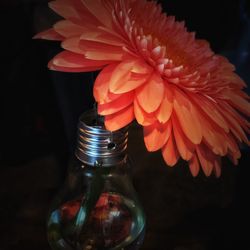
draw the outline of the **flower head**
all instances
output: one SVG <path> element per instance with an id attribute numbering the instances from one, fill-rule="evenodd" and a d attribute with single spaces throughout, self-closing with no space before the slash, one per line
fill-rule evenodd
<path id="1" fill-rule="evenodd" d="M 173 16 L 167 16 L 156 2 L 143 0 L 57 0 L 49 3 L 49 7 L 65 19 L 58 22 L 50 29 L 37 35 L 37 38 L 60 40 L 64 51 L 55 56 L 49 63 L 49 69 L 70 72 L 81 72 L 101 70 L 94 84 L 94 96 L 98 104 L 98 114 L 105 116 L 105 124 L 108 130 L 116 130 L 128 124 L 135 119 L 143 126 L 145 144 L 149 152 L 161 150 L 165 162 L 170 166 L 174 166 L 180 157 L 188 162 L 192 175 L 197 176 L 200 166 L 208 177 L 214 170 L 217 177 L 221 172 L 220 161 L 222 156 L 228 156 L 236 165 L 240 156 L 239 143 L 244 142 L 249 145 L 247 135 L 250 125 L 246 118 L 250 113 L 249 97 L 242 90 L 246 85 L 234 72 L 234 66 L 224 57 L 214 54 L 206 41 L 195 39 L 195 34 L 187 31 L 183 22 L 177 22 Z"/>

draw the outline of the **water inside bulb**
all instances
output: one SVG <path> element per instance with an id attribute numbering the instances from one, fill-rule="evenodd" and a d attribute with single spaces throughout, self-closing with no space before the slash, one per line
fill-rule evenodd
<path id="1" fill-rule="evenodd" d="M 100 196 L 98 200 L 88 217 L 81 216 L 81 207 L 85 201 L 85 197 L 79 197 L 63 204 L 57 209 L 52 212 L 49 219 L 48 236 L 50 242 L 54 242 L 53 249 L 82 250 L 88 250 L 92 249 L 99 250 L 111 249 L 138 250 L 142 243 L 144 235 L 144 217 L 133 201 L 119 194 L 111 192 L 103 192 Z M 79 233 L 76 229 L 80 225 L 76 225 L 77 223 L 82 225 Z M 81 221 L 82 217 L 85 221 Z"/>

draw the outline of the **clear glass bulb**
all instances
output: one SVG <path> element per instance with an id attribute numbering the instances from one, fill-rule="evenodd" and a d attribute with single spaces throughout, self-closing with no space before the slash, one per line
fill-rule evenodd
<path id="1" fill-rule="evenodd" d="M 50 245 L 53 250 L 91 250 L 89 249 L 102 250 L 109 249 L 118 250 L 139 249 L 143 241 L 145 226 L 145 217 L 129 175 L 129 166 L 126 153 L 127 141 L 127 131 L 125 130 L 112 133 L 104 129 L 99 123 L 97 125 L 92 121 L 95 125 L 86 125 L 86 123 L 80 123 L 79 128 L 79 134 L 78 147 L 76 151 L 76 159 L 70 168 L 68 176 L 65 184 L 61 191 L 55 199 L 52 205 L 48 220 L 48 238 Z M 93 117 L 92 113 L 89 117 Z"/>

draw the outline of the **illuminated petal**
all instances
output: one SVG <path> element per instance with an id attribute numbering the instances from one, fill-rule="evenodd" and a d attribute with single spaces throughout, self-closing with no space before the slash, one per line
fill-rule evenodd
<path id="1" fill-rule="evenodd" d="M 104 43 L 88 41 L 84 40 L 80 40 L 79 45 L 80 49 L 81 49 L 86 52 L 85 53 L 86 58 L 96 60 L 106 60 L 119 61 L 122 59 L 124 52 L 121 47 L 117 46 L 109 45 Z"/>
<path id="2" fill-rule="evenodd" d="M 138 123 L 143 126 L 148 126 L 156 122 L 155 114 L 153 113 L 149 114 L 144 111 L 140 106 L 136 98 L 134 101 L 134 111 L 135 117 Z"/>
<path id="3" fill-rule="evenodd" d="M 100 30 L 93 31 L 93 30 L 83 33 L 82 34 L 80 38 L 81 40 L 85 40 L 90 41 L 102 43 L 117 46 L 125 46 L 125 44 L 122 38 L 123 37 L 115 36 L 114 34 L 110 33 L 104 31 L 99 29 Z"/>
<path id="4" fill-rule="evenodd" d="M 169 139 L 166 144 L 162 149 L 162 154 L 164 159 L 168 166 L 172 167 L 173 166 L 176 164 L 179 158 L 179 154 L 175 144 L 175 143 L 172 133 L 169 138 Z"/>
<path id="5" fill-rule="evenodd" d="M 192 99 L 196 102 L 196 105 L 203 110 L 203 112 L 219 126 L 225 130 L 227 132 L 229 131 L 228 124 L 218 110 L 215 104 L 216 103 L 214 103 L 206 98 L 207 97 L 202 97 L 201 95 L 197 94 L 196 95 L 192 95 Z"/>
<path id="6" fill-rule="evenodd" d="M 157 74 L 152 74 L 152 75 L 148 80 L 136 93 L 137 99 L 140 105 L 146 112 L 150 113 L 155 111 L 158 109 L 162 102 L 164 97 L 164 92 L 165 90 L 164 83 L 161 77 Z"/>
<path id="7" fill-rule="evenodd" d="M 175 88 L 174 91 L 174 110 L 181 127 L 183 131 L 187 137 L 192 143 L 197 144 L 201 143 L 202 137 L 202 133 L 199 119 L 196 111 L 194 105 L 193 105 L 185 94 Z"/>
<path id="8" fill-rule="evenodd" d="M 132 60 L 134 61 L 128 60 L 130 61 L 125 61 L 119 64 L 114 71 L 111 78 L 110 83 L 110 91 L 113 93 L 119 94 L 128 92 L 137 88 L 144 83 L 148 78 L 148 74 L 144 73 L 138 73 L 136 72 L 140 71 L 140 67 L 142 68 L 142 72 L 145 72 L 145 68 L 142 67 L 144 66 L 140 61 L 136 60 Z"/>
<path id="9" fill-rule="evenodd" d="M 94 68 L 98 69 L 108 63 L 107 61 L 97 61 L 91 60 L 84 58 L 84 56 L 74 53 L 67 51 L 63 51 L 57 55 L 52 59 L 53 65 L 60 67 L 71 68 L 90 68 L 94 69 Z"/>
<path id="10" fill-rule="evenodd" d="M 116 99 L 114 101 L 98 105 L 98 114 L 103 115 L 109 115 L 117 112 L 125 108 L 130 105 L 133 101 L 134 97 L 134 93 L 133 92 L 129 92 L 123 95 L 122 95 Z"/>
<path id="11" fill-rule="evenodd" d="M 122 95 L 117 94 L 114 94 L 109 92 L 109 88 L 110 80 L 113 74 L 113 73 L 117 66 L 117 64 L 111 64 L 107 66 L 100 72 L 95 81 L 94 87 L 93 91 L 95 100 L 100 104 L 104 104 L 104 103 L 112 101 L 120 97 Z"/>
<path id="12" fill-rule="evenodd" d="M 94 71 L 98 69 L 95 65 L 95 67 L 66 67 L 55 65 L 53 62 L 53 58 L 48 64 L 48 68 L 51 70 L 65 72 L 75 73 L 80 72 L 89 72 Z M 103 67 L 98 68 L 100 69 Z"/>
<path id="13" fill-rule="evenodd" d="M 126 126 L 133 121 L 134 117 L 133 107 L 132 105 L 114 114 L 109 115 L 105 116 L 105 125 L 107 129 L 111 131 L 115 131 L 121 128 Z"/>
<path id="14" fill-rule="evenodd" d="M 170 88 L 166 88 L 165 93 L 164 99 L 163 100 L 157 112 L 156 111 L 156 116 L 159 122 L 164 123 L 168 121 L 172 114 L 173 106 L 173 96 L 172 92 Z"/>
<path id="15" fill-rule="evenodd" d="M 172 131 L 172 125 L 171 121 L 170 121 L 165 124 L 161 124 L 158 122 L 155 123 L 149 126 L 145 126 L 144 129 L 144 141 L 148 151 L 156 151 L 160 149 L 164 146 L 166 142 L 169 138 Z"/>

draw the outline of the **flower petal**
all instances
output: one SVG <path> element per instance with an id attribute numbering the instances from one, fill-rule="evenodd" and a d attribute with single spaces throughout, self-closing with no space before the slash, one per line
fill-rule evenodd
<path id="1" fill-rule="evenodd" d="M 190 141 L 184 134 L 177 120 L 175 114 L 172 118 L 173 128 L 174 136 L 177 148 L 182 159 L 187 160 L 187 161 L 191 159 L 193 155 L 195 149 L 194 144 L 190 142 Z"/>
<path id="2" fill-rule="evenodd" d="M 117 112 L 125 108 L 130 105 L 133 101 L 134 97 L 134 92 L 129 92 L 122 95 L 116 99 L 114 101 L 98 105 L 98 114 L 103 115 L 109 115 Z"/>
<path id="3" fill-rule="evenodd" d="M 90 68 L 94 69 L 94 68 L 98 69 L 108 64 L 108 61 L 100 61 L 90 60 L 83 57 L 85 56 L 82 55 L 67 51 L 64 51 L 58 54 L 52 59 L 53 65 L 61 67 L 70 68 Z"/>
<path id="4" fill-rule="evenodd" d="M 139 89 L 138 89 L 136 93 L 137 99 L 140 105 L 146 112 L 150 113 L 155 111 L 158 109 L 162 102 L 164 97 L 164 92 L 165 90 L 164 83 L 161 77 L 157 74 L 153 73 L 152 75 L 146 83 Z"/>
<path id="5" fill-rule="evenodd" d="M 196 150 L 198 158 L 204 173 L 205 173 L 206 176 L 210 176 L 213 170 L 214 166 L 215 159 L 215 155 L 206 147 L 205 146 L 204 144 L 201 144 L 196 146 Z"/>
<path id="6" fill-rule="evenodd" d="M 179 158 L 179 154 L 175 144 L 173 135 L 172 132 L 166 144 L 162 149 L 162 154 L 164 159 L 168 166 L 172 167 L 173 166 L 176 164 Z"/>
<path id="7" fill-rule="evenodd" d="M 226 121 L 223 117 L 218 110 L 215 103 L 214 103 L 210 100 L 204 96 L 202 96 L 199 94 L 195 94 L 191 95 L 192 98 L 198 107 L 202 109 L 202 110 L 210 119 L 227 132 L 229 131 L 228 125 Z"/>
<path id="8" fill-rule="evenodd" d="M 53 58 L 48 64 L 48 68 L 51 70 L 65 72 L 75 73 L 82 72 L 89 72 L 94 71 L 99 69 L 96 67 L 75 67 L 77 68 L 73 67 L 66 67 L 55 65 L 53 62 Z M 100 69 L 103 67 L 98 68 Z"/>
<path id="9" fill-rule="evenodd" d="M 62 36 L 66 38 L 68 38 L 74 36 L 78 36 L 80 37 L 82 33 L 86 32 L 86 28 L 82 26 L 75 24 L 68 20 L 63 20 L 59 21 L 53 26 L 54 30 Z"/>
<path id="10" fill-rule="evenodd" d="M 241 121 L 232 111 L 232 109 L 228 103 L 225 103 L 221 102 L 221 104 L 219 108 L 221 111 L 221 112 L 227 121 L 230 125 L 230 130 L 234 135 L 240 142 L 244 141 L 247 145 L 250 145 L 250 143 L 244 131 L 241 126 Z"/>
<path id="11" fill-rule="evenodd" d="M 146 69 L 148 70 L 148 74 L 146 73 L 144 65 L 141 61 L 137 60 L 129 60 L 121 63 L 120 63 L 114 71 L 111 78 L 110 83 L 110 90 L 112 93 L 119 94 L 128 92 L 137 88 L 145 82 L 148 78 L 151 69 Z"/>
<path id="12" fill-rule="evenodd" d="M 165 95 L 163 100 L 159 108 L 156 113 L 156 116 L 159 122 L 164 123 L 168 121 L 171 116 L 173 108 L 173 96 L 172 91 L 168 86 L 165 90 Z"/>
<path id="13" fill-rule="evenodd" d="M 65 18 L 66 19 L 80 19 L 79 13 L 78 13 L 74 7 L 70 2 L 71 1 L 63 0 L 59 0 L 61 1 L 56 0 L 48 3 L 49 7 L 59 15 Z"/>
<path id="14" fill-rule="evenodd" d="M 171 121 L 170 121 L 165 124 L 160 124 L 159 122 L 155 122 L 155 123 L 149 126 L 145 126 L 144 129 L 144 140 L 147 150 L 153 152 L 151 151 L 156 151 L 162 148 L 165 144 L 169 138 L 171 133 L 172 133 L 172 125 Z"/>
<path id="15" fill-rule="evenodd" d="M 109 64 L 111 65 L 106 66 L 99 74 L 96 79 L 94 85 L 94 87 L 93 91 L 95 100 L 100 104 L 104 104 L 104 103 L 112 101 L 120 97 L 122 95 L 110 93 L 109 90 L 110 80 L 113 74 L 113 73 L 117 66 L 117 64 Z"/>
<path id="16" fill-rule="evenodd" d="M 229 102 L 236 108 L 240 111 L 248 116 L 250 116 L 250 102 L 243 98 L 240 94 L 240 93 L 229 91 L 228 90 L 226 94 L 225 92 L 225 96 L 229 99 Z"/>
<path id="17" fill-rule="evenodd" d="M 106 26 L 108 27 L 112 27 L 112 20 L 111 15 L 104 6 L 102 2 L 102 0 L 94 0 L 96 1 L 90 0 L 81 0 L 82 2 L 89 11 L 102 23 Z"/>
<path id="18" fill-rule="evenodd" d="M 80 38 L 81 40 L 85 40 L 90 41 L 102 43 L 116 46 L 120 46 L 122 47 L 126 45 L 122 38 L 122 37 L 119 36 L 103 30 L 101 29 L 97 29 L 99 30 L 89 30 L 88 32 L 82 33 L 81 37 Z"/>
<path id="19" fill-rule="evenodd" d="M 103 43 L 90 41 L 84 40 L 80 40 L 79 46 L 85 53 L 86 58 L 96 60 L 104 60 L 121 61 L 123 56 L 125 52 L 123 51 L 122 47 L 111 45 L 110 45 Z"/>
<path id="20" fill-rule="evenodd" d="M 52 28 L 50 29 L 49 29 L 45 31 L 39 33 L 34 36 L 33 39 L 44 39 L 48 40 L 61 41 L 65 38 L 59 34 Z"/>
<path id="21" fill-rule="evenodd" d="M 192 143 L 196 144 L 200 144 L 202 139 L 202 133 L 199 119 L 198 118 L 197 112 L 194 106 L 185 94 L 176 88 L 174 90 L 174 110 L 181 127 L 183 131 L 187 137 Z"/>
<path id="22" fill-rule="evenodd" d="M 221 176 L 221 160 L 222 159 L 218 158 L 215 160 L 214 167 L 214 171 L 215 175 L 217 178 Z"/>
<path id="23" fill-rule="evenodd" d="M 189 161 L 189 167 L 190 171 L 195 178 L 198 174 L 200 169 L 200 165 L 196 154 L 194 154 L 192 158 Z"/>
<path id="24" fill-rule="evenodd" d="M 134 111 L 135 117 L 138 123 L 143 126 L 148 126 L 156 122 L 155 114 L 153 113 L 149 114 L 144 111 L 140 106 L 136 98 L 135 97 L 134 104 Z"/>
<path id="25" fill-rule="evenodd" d="M 109 115 L 105 116 L 105 126 L 108 130 L 113 131 L 115 131 L 122 128 L 126 126 L 133 121 L 134 118 L 133 105 L 130 105 L 130 106 L 114 114 Z"/>
<path id="26" fill-rule="evenodd" d="M 85 52 L 81 49 L 79 48 L 79 44 L 80 40 L 78 36 L 75 37 L 71 37 L 66 39 L 61 43 L 61 47 L 68 51 L 73 52 L 77 54 L 84 55 L 85 58 Z"/>

